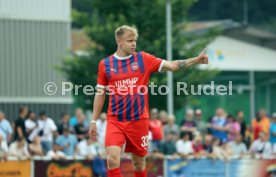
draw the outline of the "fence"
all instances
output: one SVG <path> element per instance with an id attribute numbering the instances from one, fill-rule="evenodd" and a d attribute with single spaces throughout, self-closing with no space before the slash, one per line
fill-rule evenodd
<path id="1" fill-rule="evenodd" d="M 231 160 L 227 161 L 206 159 L 202 159 L 198 160 L 194 159 L 187 160 L 187 159 L 164 160 L 158 159 L 147 159 L 147 165 L 148 177 L 224 177 L 269 177 L 276 172 L 276 160 L 247 159 Z M 14 161 L 0 162 L 0 177 L 61 177 L 93 177 L 93 170 L 92 165 L 93 161 L 83 160 L 64 160 L 58 161 L 38 160 L 27 161 Z M 121 161 L 121 168 L 123 177 L 133 177 L 132 165 L 130 160 L 125 159 Z"/>

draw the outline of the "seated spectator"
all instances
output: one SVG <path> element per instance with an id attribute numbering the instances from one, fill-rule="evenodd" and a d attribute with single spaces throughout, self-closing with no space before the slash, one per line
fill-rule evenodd
<path id="1" fill-rule="evenodd" d="M 233 156 L 240 157 L 243 155 L 245 155 L 247 153 L 247 149 L 245 144 L 242 141 L 242 136 L 243 135 L 239 134 L 235 137 L 237 138 L 233 141 L 230 141 L 228 144 L 231 150 Z"/>
<path id="2" fill-rule="evenodd" d="M 216 159 L 222 159 L 220 160 L 227 159 L 229 158 L 227 157 L 229 157 L 231 153 L 229 148 L 226 143 L 225 143 L 222 144 L 221 140 L 218 138 L 214 138 L 213 142 L 213 146 L 212 148 L 213 150 L 212 157 Z"/>
<path id="3" fill-rule="evenodd" d="M 86 137 L 86 136 L 88 132 L 89 128 L 85 123 L 85 115 L 83 113 L 79 113 L 75 116 L 77 116 L 77 123 L 74 128 L 78 141 L 79 142 Z"/>
<path id="4" fill-rule="evenodd" d="M 166 137 L 170 132 L 174 133 L 174 138 L 177 138 L 173 140 L 179 139 L 178 138 L 179 136 L 179 128 L 177 124 L 175 122 L 175 116 L 173 115 L 169 115 L 168 118 L 168 122 L 164 127 L 164 131 L 165 139 L 167 139 L 167 137 Z"/>
<path id="5" fill-rule="evenodd" d="M 6 161 L 8 156 L 8 146 L 6 142 L 7 141 L 4 141 L 2 136 L 0 133 L 0 163 L 2 161 Z"/>
<path id="6" fill-rule="evenodd" d="M 202 143 L 202 136 L 199 134 L 197 134 L 194 138 L 192 145 L 195 157 L 197 158 L 205 154 L 204 147 Z"/>
<path id="7" fill-rule="evenodd" d="M 205 153 L 208 157 L 209 154 L 210 156 L 213 151 L 213 146 L 212 148 L 213 144 L 213 136 L 209 134 L 208 133 L 205 137 L 205 138 L 204 142 L 203 147 L 205 151 Z"/>
<path id="8" fill-rule="evenodd" d="M 57 127 L 58 131 L 58 134 L 61 135 L 63 134 L 63 129 L 65 128 L 70 129 L 68 130 L 72 133 L 74 133 L 74 127 L 71 126 L 69 122 L 70 118 L 70 115 L 67 113 L 63 113 L 61 116 L 61 123 L 57 126 L 58 128 Z"/>
<path id="9" fill-rule="evenodd" d="M 43 150 L 41 145 L 41 141 L 39 136 L 37 136 L 32 140 L 34 141 L 30 144 L 29 145 L 29 151 L 32 156 L 42 156 L 44 155 Z"/>
<path id="10" fill-rule="evenodd" d="M 181 132 L 180 138 L 176 143 L 176 150 L 179 155 L 184 158 L 186 158 L 193 154 L 194 150 L 193 152 L 192 142 L 190 141 L 191 137 L 191 133 L 187 132 Z"/>
<path id="11" fill-rule="evenodd" d="M 212 135 L 217 138 L 223 143 L 227 141 L 227 134 L 228 128 L 226 126 L 227 120 L 226 122 L 225 114 L 224 110 L 222 108 L 218 108 L 216 111 L 216 112 L 215 116 L 212 117 L 209 124 L 207 126 L 210 128 L 211 132 Z"/>
<path id="12" fill-rule="evenodd" d="M 26 141 L 23 136 L 22 138 L 19 138 L 14 142 L 10 145 L 9 150 L 9 155 L 15 157 L 19 159 L 29 159 L 30 157 L 29 151 L 28 150 L 28 146 Z"/>
<path id="13" fill-rule="evenodd" d="M 232 115 L 228 115 L 227 118 L 227 122 L 226 127 L 228 130 L 228 141 L 234 141 L 236 138 L 240 133 L 240 125 Z"/>
<path id="14" fill-rule="evenodd" d="M 66 158 L 65 154 L 61 151 L 59 150 L 60 148 L 57 144 L 53 144 L 53 149 L 47 152 L 46 156 L 54 160 L 57 160 L 66 159 Z"/>
<path id="15" fill-rule="evenodd" d="M 79 155 L 86 157 L 88 159 L 94 159 L 96 156 L 105 157 L 105 150 L 103 146 L 99 143 L 92 140 L 88 137 L 84 139 L 77 145 L 78 149 Z"/>
<path id="16" fill-rule="evenodd" d="M 253 156 L 258 157 L 266 158 L 271 156 L 272 152 L 272 146 L 270 142 L 269 141 L 268 135 L 264 132 L 260 132 L 259 134 L 259 138 L 253 142 L 250 148 L 250 151 Z"/>
<path id="17" fill-rule="evenodd" d="M 165 155 L 175 155 L 176 153 L 176 148 L 175 139 L 176 135 L 174 131 L 170 132 L 169 132 L 166 137 L 166 140 L 163 142 L 161 144 L 160 152 Z"/>
<path id="18" fill-rule="evenodd" d="M 70 134 L 70 130 L 67 128 L 63 128 L 63 134 L 58 136 L 55 142 L 60 148 L 66 156 L 72 156 L 76 154 L 78 141 L 77 140 L 76 136 L 72 134 Z"/>
<path id="19" fill-rule="evenodd" d="M 276 112 L 272 114 L 272 116 L 270 126 L 270 142 L 271 144 L 275 144 L 276 142 Z"/>
<path id="20" fill-rule="evenodd" d="M 38 125 L 36 118 L 36 114 L 34 112 L 30 111 L 29 112 L 27 118 L 25 122 L 26 131 L 27 139 L 28 143 L 31 143 L 37 135 L 38 135 L 39 131 L 37 131 Z"/>
<path id="21" fill-rule="evenodd" d="M 186 116 L 180 124 L 180 128 L 182 132 L 184 131 L 189 132 L 193 134 L 193 131 L 194 133 L 197 129 L 196 128 L 196 124 L 193 117 L 194 117 L 194 111 L 192 109 L 188 109 L 186 112 Z"/>

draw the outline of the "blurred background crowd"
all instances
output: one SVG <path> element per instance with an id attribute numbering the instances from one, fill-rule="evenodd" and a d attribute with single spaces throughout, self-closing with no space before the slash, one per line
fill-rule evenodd
<path id="1" fill-rule="evenodd" d="M 214 111 L 214 115 L 207 118 L 202 118 L 202 109 L 187 109 L 180 123 L 176 123 L 175 115 L 168 115 L 166 111 L 162 110 L 160 111 L 156 108 L 152 108 L 150 114 L 150 119 L 148 141 L 149 151 L 148 155 L 157 158 L 204 158 L 225 159 L 246 157 L 251 158 L 262 158 L 267 159 L 276 158 L 276 112 L 271 115 L 267 115 L 264 109 L 258 111 L 255 118 L 252 118 L 248 125 L 245 121 L 243 110 L 239 110 L 233 115 L 226 113 L 223 108 L 218 108 Z M 90 117 L 85 115 L 82 109 L 76 108 L 74 116 L 67 113 L 62 113 L 58 122 L 47 116 L 47 112 L 42 111 L 38 113 L 33 112 L 26 107 L 21 107 L 18 111 L 18 118 L 13 122 L 9 122 L 4 111 L 0 111 L 0 157 L 1 161 L 12 159 L 16 159 L 21 160 L 35 158 L 56 159 L 54 160 L 75 158 L 82 159 L 93 159 L 97 157 L 105 158 L 105 154 L 104 145 L 107 116 L 105 112 L 101 113 L 97 121 L 97 141 L 92 141 L 88 136 Z M 122 156 L 128 158 L 127 153 Z"/>

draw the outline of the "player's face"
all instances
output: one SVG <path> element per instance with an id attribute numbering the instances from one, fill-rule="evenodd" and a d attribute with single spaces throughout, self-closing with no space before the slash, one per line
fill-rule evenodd
<path id="1" fill-rule="evenodd" d="M 126 32 L 121 38 L 118 43 L 119 47 L 123 50 L 126 55 L 129 55 L 133 53 L 134 51 L 135 53 L 136 47 L 136 43 L 137 39 L 135 34 L 128 32 Z"/>

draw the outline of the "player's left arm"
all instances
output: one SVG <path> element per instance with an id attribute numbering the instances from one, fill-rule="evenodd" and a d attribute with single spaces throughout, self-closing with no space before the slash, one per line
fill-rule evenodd
<path id="1" fill-rule="evenodd" d="M 195 64 L 208 64 L 208 55 L 206 53 L 206 49 L 205 49 L 196 57 L 183 60 L 179 60 L 169 61 L 163 60 L 162 70 L 160 71 L 177 71 L 181 69 L 187 68 Z"/>

